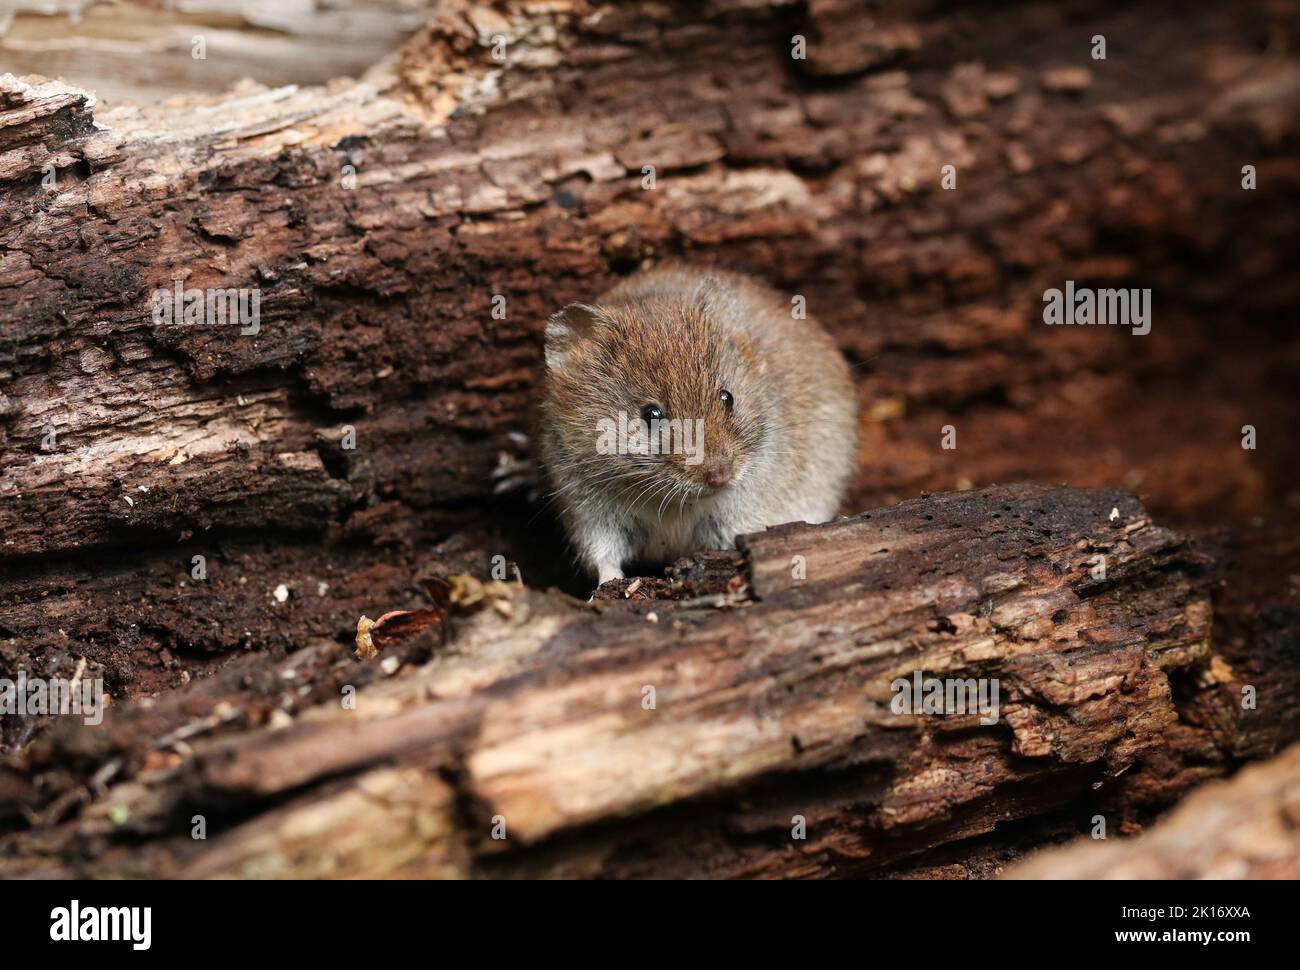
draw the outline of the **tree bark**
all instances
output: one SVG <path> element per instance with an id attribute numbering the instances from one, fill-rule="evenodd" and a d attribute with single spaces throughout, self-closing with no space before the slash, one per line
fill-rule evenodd
<path id="1" fill-rule="evenodd" d="M 1042 852 L 1007 870 L 1006 878 L 1035 879 L 1300 879 L 1300 746 L 1292 746 L 1275 759 L 1248 767 L 1230 781 L 1211 783 L 1191 794 L 1176 810 L 1148 831 L 1131 840 L 1081 841 L 1070 846 Z"/>
<path id="2" fill-rule="evenodd" d="M 184 857 L 200 872 L 232 871 L 277 824 L 393 806 L 382 868 L 485 872 L 544 871 L 774 873 L 987 874 L 1034 842 L 1084 830 L 1064 795 L 1131 765 L 1102 789 L 1131 825 L 1189 789 L 1295 738 L 1293 599 L 1268 582 L 1295 569 L 1296 451 L 1285 444 L 1300 378 L 1291 319 L 1300 286 L 1281 254 L 1297 249 L 1295 120 L 1300 68 L 1286 52 L 1291 16 L 1263 2 L 1231 10 L 1028 4 L 966 10 L 898 2 L 866 21 L 848 3 L 452 3 L 394 57 L 350 82 L 230 92 L 106 109 L 72 83 L 0 78 L 0 674 L 103 676 L 122 715 L 110 732 L 73 734 L 27 720 L 0 723 L 0 823 L 14 830 L 20 867 L 45 868 L 40 842 L 108 851 L 103 871 L 180 871 L 160 847 L 134 860 L 102 813 L 103 786 L 114 784 L 149 839 L 171 834 L 191 804 L 251 804 L 232 782 L 140 782 L 189 760 L 173 731 L 213 730 L 232 744 L 231 771 L 281 744 L 271 711 L 323 719 L 344 682 L 383 694 L 378 664 L 342 665 L 361 615 L 427 607 L 415 576 L 467 572 L 483 578 L 497 555 L 522 569 L 529 607 L 555 627 L 499 644 L 501 668 L 464 676 L 459 703 L 384 726 L 345 780 L 309 776 L 307 790 L 257 793 L 254 830 Z M 582 631 L 598 665 L 606 626 L 535 588 L 589 593 L 563 562 L 554 526 L 518 493 L 497 494 L 528 454 L 520 443 L 546 315 L 667 254 L 747 269 L 806 301 L 855 363 L 863 416 L 859 468 L 846 512 L 916 494 L 1027 478 L 1141 490 L 1153 515 L 1201 534 L 1227 525 L 1212 658 L 1191 648 L 1166 671 L 1146 651 L 1073 637 L 1136 680 L 1132 711 L 1107 707 L 1091 743 L 1028 702 L 1011 738 L 1050 753 L 1012 755 L 983 731 L 940 734 L 943 764 L 991 765 L 991 796 L 929 775 L 915 732 L 877 730 L 863 748 L 807 712 L 811 753 L 780 769 L 767 747 L 736 762 L 737 777 L 629 782 L 625 804 L 606 792 L 591 810 L 618 821 L 610 842 L 570 835 L 593 824 L 565 802 L 515 830 L 507 852 L 485 850 L 463 741 L 487 702 L 470 687 L 508 691 L 511 656 L 542 681 L 528 642 Z M 1151 335 L 1041 325 L 1042 292 L 1067 280 L 1155 289 Z M 177 283 L 258 290 L 260 330 L 156 323 L 150 296 Z M 787 855 L 797 780 L 824 753 L 817 847 Z M 648 864 L 627 846 L 654 835 L 658 811 L 666 811 L 719 852 L 691 860 L 683 844 Z M 429 630 L 383 647 L 404 667 L 443 657 Z M 390 729 L 441 766 L 380 767 Z M 720 634 L 719 661 L 741 666 L 760 628 Z M 761 546 L 749 596 L 786 570 L 772 546 Z M 1045 690 L 1051 674 L 991 660 L 1011 680 Z M 483 787 L 487 804 L 518 806 L 507 772 Z M 802 617 L 820 631 L 848 621 L 825 602 Z M 444 848 L 408 857 L 403 824 Z M 916 772 L 921 806 L 884 797 Z M 585 860 L 556 848 L 571 838 L 610 854 Z M 769 806 L 756 830 L 730 798 Z M 1013 834 L 993 828 L 1003 812 L 1036 821 Z M 1087 37 L 1111 38 L 1107 61 L 1090 60 Z M 1259 686 L 1259 711 L 1242 714 L 1240 687 Z M 912 821 L 853 810 L 874 798 Z M 678 787 L 688 802 L 656 810 L 656 796 Z M 1258 169 L 1258 190 L 1242 190 L 1245 163 Z M 1243 425 L 1258 429 L 1258 449 L 1240 447 Z M 941 188 L 942 166 L 955 165 L 957 189 Z M 807 60 L 791 58 L 793 37 L 807 39 Z M 938 446 L 951 424 L 959 447 Z"/>
<path id="3" fill-rule="evenodd" d="M 0 18 L 0 66 L 13 73 L 71 78 L 109 103 L 153 103 L 198 92 L 222 93 L 246 77 L 268 85 L 321 84 L 333 78 L 359 74 L 393 51 L 406 37 L 427 23 L 433 0 L 332 0 L 328 3 L 286 4 L 280 0 L 189 0 L 182 4 L 161 0 L 121 0 L 110 5 L 90 0 L 7 0 Z"/>
<path id="4" fill-rule="evenodd" d="M 1295 233 L 1281 203 L 1300 181 L 1300 166 L 1264 139 L 1289 134 L 1298 81 L 1293 62 L 1251 55 L 1238 13 L 1196 12 L 1143 39 L 1141 83 L 1081 65 L 1077 24 L 1035 6 L 1024 61 L 946 68 L 916 40 L 959 27 L 903 6 L 881 38 L 831 4 L 815 4 L 805 20 L 783 4 L 739 18 L 724 11 L 550 4 L 544 14 L 452 3 L 392 66 L 329 88 L 280 89 L 103 112 L 69 87 L 5 82 L 1 285 L 9 294 L 0 363 L 7 374 L 3 526 L 6 556 L 49 555 L 188 532 L 284 527 L 406 533 L 406 514 L 487 497 L 507 432 L 522 427 L 541 320 L 566 301 L 594 295 L 641 261 L 684 249 L 747 268 L 802 296 L 864 369 L 865 456 L 856 507 L 928 487 L 1032 476 L 1111 484 L 1129 478 L 1178 511 L 1247 516 L 1276 506 L 1292 480 L 1257 465 L 1290 460 L 1243 452 L 1238 427 L 1248 419 L 1267 429 L 1284 405 L 1252 347 L 1232 345 L 1242 318 L 1292 304 L 1297 284 L 1275 259 Z M 1045 285 L 1081 278 L 1171 280 L 1150 343 L 1116 332 L 1035 326 Z M 181 279 L 186 287 L 256 287 L 261 294 L 262 330 L 155 325 L 149 297 Z M 1241 198 L 1237 139 L 1247 136 L 1269 177 L 1263 194 Z M 1003 49 L 1016 16 L 991 17 L 961 45 Z M 970 411 L 956 456 L 937 448 L 938 427 L 960 410 Z M 775 42 L 797 27 L 815 38 L 806 66 Z M 1154 253 L 1190 247 L 1207 265 L 1188 292 L 1185 263 Z M 1230 51 L 1193 64 L 1176 53 L 1209 35 Z M 1204 387 L 1186 376 L 1210 345 L 1218 358 Z M 955 196 L 938 186 L 943 163 L 969 175 Z M 506 62 L 492 60 L 488 39 L 511 38 Z M 1210 210 L 1250 234 L 1211 229 Z M 357 449 L 341 448 L 342 424 L 357 428 Z M 656 167 L 656 189 L 642 190 L 643 166 Z M 506 319 L 492 318 L 493 296 L 506 296 Z M 1264 284 L 1244 292 L 1247 263 Z M 40 184 L 47 164 L 58 171 L 53 190 Z M 1234 396 L 1204 388 L 1231 379 Z M 1107 9 L 1097 23 L 1128 24 Z M 1143 243 L 1108 242 L 1137 231 Z M 1195 428 L 1184 412 L 1200 400 Z"/>
<path id="5" fill-rule="evenodd" d="M 1123 493 L 1012 486 L 920 499 L 820 526 L 790 525 L 743 539 L 740 551 L 679 564 L 675 580 L 642 579 L 628 599 L 610 585 L 593 605 L 511 583 L 459 580 L 439 600 L 446 619 L 409 635 L 374 634 L 381 657 L 346 669 L 310 652 L 207 679 L 198 691 L 114 706 L 106 732 L 64 720 L 29 746 L 27 772 L 11 773 L 7 785 L 31 792 L 23 810 L 43 823 L 8 840 L 6 870 L 48 875 L 56 846 L 62 875 L 239 876 L 397 875 L 816 876 L 872 873 L 1008 823 L 1125 799 L 1121 779 L 1164 745 L 1179 719 L 1179 690 L 1207 696 L 1231 679 L 1210 651 L 1212 563 L 1180 536 L 1152 524 L 1138 502 Z M 998 683 L 998 723 L 981 724 L 981 712 L 898 713 L 896 679 L 923 676 Z M 1209 729 L 1176 753 L 1192 765 L 1212 756 L 1221 741 Z M 211 826 L 206 842 L 189 837 L 195 815 Z M 354 710 L 338 700 L 361 677 Z M 409 664 L 420 640 L 429 662 Z M 1294 661 L 1280 691 L 1295 687 Z M 64 822 L 75 798 L 88 802 Z"/>

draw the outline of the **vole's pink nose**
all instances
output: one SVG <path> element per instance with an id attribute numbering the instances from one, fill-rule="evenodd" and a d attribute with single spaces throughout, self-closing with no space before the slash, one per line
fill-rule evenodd
<path id="1" fill-rule="evenodd" d="M 730 461 L 714 459 L 707 462 L 704 467 L 704 478 L 709 487 L 720 488 L 728 484 L 732 478 L 733 467 Z"/>

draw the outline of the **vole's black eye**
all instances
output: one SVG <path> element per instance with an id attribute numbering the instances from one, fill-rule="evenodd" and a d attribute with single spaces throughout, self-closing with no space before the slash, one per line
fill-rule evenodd
<path id="1" fill-rule="evenodd" d="M 731 393 L 727 389 L 722 389 L 719 396 L 725 409 L 730 413 L 734 407 L 734 399 Z"/>
<path id="2" fill-rule="evenodd" d="M 648 425 L 657 420 L 662 420 L 664 416 L 662 409 L 656 404 L 646 404 L 642 409 L 641 414 L 642 420 Z"/>

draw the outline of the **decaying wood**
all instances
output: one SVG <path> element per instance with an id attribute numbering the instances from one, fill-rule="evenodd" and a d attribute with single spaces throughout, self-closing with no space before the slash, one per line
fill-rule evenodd
<path id="1" fill-rule="evenodd" d="M 558 3 L 501 14 L 453 2 L 396 63 L 357 82 L 322 88 L 251 89 L 223 98 L 102 111 L 71 87 L 6 82 L 0 287 L 8 293 L 0 365 L 7 372 L 2 525 L 7 555 L 56 554 L 147 534 L 289 525 L 316 532 L 325 522 L 371 535 L 431 506 L 487 496 L 506 432 L 522 427 L 540 323 L 556 306 L 607 287 L 619 270 L 687 246 L 704 257 L 734 262 L 802 295 L 866 369 L 866 456 L 858 498 L 1022 476 L 1140 482 L 1170 506 L 1247 512 L 1267 499 L 1263 481 L 1237 441 L 1251 408 L 1186 384 L 1184 364 L 1213 346 L 1225 369 L 1262 366 L 1224 335 L 1244 246 L 1282 253 L 1292 228 L 1276 195 L 1250 202 L 1249 233 L 1210 239 L 1204 211 L 1242 204 L 1236 154 L 1212 135 L 1240 127 L 1277 136 L 1295 90 L 1292 62 L 1250 57 L 1212 10 L 1183 18 L 1169 38 L 1129 26 L 1144 67 L 1139 91 L 1095 65 L 1084 91 L 1062 91 L 1048 81 L 1051 70 L 1087 57 L 1074 40 L 1088 27 L 1045 15 L 1024 62 L 997 68 L 944 69 L 920 56 L 912 72 L 877 72 L 878 44 L 852 58 L 843 23 L 795 22 L 784 3 L 734 18 L 723 11 Z M 1134 398 L 1127 367 L 1155 365 L 1147 345 L 1126 334 L 1034 327 L 1045 285 L 1069 278 L 1140 279 L 1165 268 L 1096 243 L 1105 236 L 1147 231 L 1205 252 L 1207 272 L 1194 293 L 1170 292 L 1153 340 L 1161 361 Z M 160 327 L 150 319 L 149 296 L 183 278 L 186 287 L 260 287 L 263 329 Z M 799 26 L 838 45 L 811 80 L 774 41 Z M 945 414 L 987 400 L 951 457 L 934 446 Z M 1190 401 L 1223 432 L 1211 461 L 1182 434 Z M 958 225 L 936 174 L 944 162 L 969 171 Z M 1261 159 L 1272 194 L 1294 188 L 1300 169 L 1285 155 Z M 1267 426 L 1270 381 L 1234 374 L 1234 393 L 1252 393 Z M 1219 55 L 1178 58 L 1190 36 L 1223 36 Z M 1011 14 L 983 25 L 1000 47 L 1016 46 Z M 1254 298 L 1281 306 L 1295 295 L 1281 279 Z M 500 32 L 514 41 L 504 69 L 485 41 Z M 1076 447 L 1051 449 L 1063 424 L 1072 428 Z M 345 424 L 357 428 L 357 450 L 339 447 Z M 643 165 L 657 168 L 656 189 L 641 189 Z M 507 318 L 492 318 L 493 295 L 507 296 Z M 59 172 L 52 191 L 40 183 L 49 163 Z M 1211 254 L 1219 243 L 1238 255 L 1221 263 Z M 1083 401 L 1104 415 L 1078 421 Z"/>
<path id="2" fill-rule="evenodd" d="M 114 699 L 109 729 L 94 732 L 7 718 L 1 725 L 0 827 L 11 872 L 337 872 L 987 875 L 1034 844 L 1084 832 L 1095 805 L 1137 824 L 1187 791 L 1297 737 L 1293 498 L 1300 476 L 1287 436 L 1300 382 L 1292 321 L 1300 285 L 1282 255 L 1297 249 L 1295 119 L 1300 69 L 1286 42 L 1295 13 L 1265 1 L 1153 19 L 1147 8 L 1029 4 L 949 10 L 899 2 L 860 18 L 849 3 L 448 2 L 398 55 L 350 81 L 229 91 L 146 105 L 102 104 L 75 82 L 0 78 L 0 672 L 102 676 Z M 601 615 L 537 590 L 555 582 L 586 597 L 545 514 L 497 485 L 517 467 L 544 318 L 666 254 L 727 264 L 805 298 L 857 367 L 863 422 L 853 512 L 919 493 L 1029 478 L 1140 490 L 1156 518 L 1201 532 L 1230 524 L 1209 652 L 1176 631 L 1205 628 L 1203 565 L 1173 537 L 1168 560 L 1134 532 L 1131 572 L 1098 591 L 1030 570 L 1043 536 L 1019 520 L 1003 552 L 1026 573 L 1025 596 L 1065 582 L 1098 632 L 1067 618 L 1068 677 L 1008 632 L 990 632 L 997 657 L 953 660 L 933 652 L 981 633 L 935 612 L 948 595 L 980 622 L 987 569 L 931 587 L 953 564 L 846 552 L 865 523 L 756 539 L 741 560 L 702 558 L 675 589 L 657 578 Z M 883 644 L 908 642 L 893 659 L 997 672 L 1028 693 L 994 730 L 869 723 L 864 688 L 889 671 Z M 429 607 L 417 576 L 465 572 L 484 579 L 495 556 L 519 566 L 527 586 L 450 620 L 449 648 L 430 630 L 386 643 L 375 662 L 351 660 L 358 617 Z M 1156 289 L 1152 335 L 1040 326 L 1041 293 L 1067 279 Z M 156 324 L 149 295 L 180 280 L 185 287 L 258 288 L 261 330 Z M 582 729 L 621 744 L 650 771 L 630 780 L 608 763 L 567 794 L 548 790 L 533 758 L 580 777 L 568 716 Z M 680 685 L 681 738 L 623 708 L 619 669 Z M 818 546 L 825 569 L 873 576 L 870 588 L 836 599 L 825 586 L 780 587 L 787 541 Z M 1061 535 L 1115 540 L 1075 493 L 1054 493 L 1063 506 L 1007 504 Z M 979 505 L 963 508 L 961 542 L 1009 525 Z M 1105 591 L 1128 594 L 1153 614 L 1117 616 Z M 493 808 L 509 814 L 505 846 L 484 835 Z M 664 775 L 662 744 L 682 745 L 681 774 Z M 195 810 L 210 817 L 210 844 L 187 838 Z M 336 707 L 345 684 L 367 701 L 346 719 Z M 528 610 L 542 625 L 521 633 L 501 610 Z M 1086 38 L 1111 36 L 1110 60 L 1091 61 Z M 244 53 L 304 46 L 265 34 Z M 789 842 L 791 815 L 809 818 L 807 845 Z M 732 752 L 723 775 L 706 776 L 715 747 Z M 1241 687 L 1259 687 L 1260 708 L 1242 711 Z M 1244 163 L 1257 166 L 1258 190 L 1240 188 Z M 943 164 L 959 172 L 955 193 L 938 185 Z M 1240 447 L 1245 424 L 1260 430 L 1257 451 Z M 1153 629 L 1147 645 L 1104 637 Z M 790 59 L 793 36 L 808 39 L 808 60 Z M 938 447 L 950 423 L 959 447 Z"/>
<path id="3" fill-rule="evenodd" d="M 334 78 L 359 74 L 393 51 L 404 38 L 427 22 L 432 0 L 331 0 L 319 3 L 286 3 L 281 0 L 117 0 L 110 4 L 88 0 L 6 0 L 0 15 L 0 67 L 18 75 L 33 73 L 72 79 L 113 103 L 150 103 L 198 92 L 223 92 L 244 78 L 255 78 L 267 85 L 318 84 Z"/>
<path id="4" fill-rule="evenodd" d="M 543 320 L 560 304 L 596 293 L 636 264 L 673 253 L 747 269 L 806 299 L 858 366 L 864 423 L 851 511 L 931 490 L 1028 478 L 1140 489 L 1157 515 L 1198 527 L 1279 514 L 1300 477 L 1285 431 L 1299 381 L 1294 354 L 1279 353 L 1300 288 L 1277 255 L 1295 250 L 1294 60 L 1255 36 L 1289 22 L 1274 6 L 1183 12 L 1152 30 L 1139 11 L 1032 6 L 945 15 L 903 3 L 864 22 L 841 4 L 527 4 L 492 6 L 456 0 L 389 65 L 329 87 L 244 88 L 221 96 L 106 110 L 72 84 L 4 79 L 0 127 L 0 659 L 68 676 L 83 656 L 119 696 L 172 688 L 243 651 L 346 640 L 377 585 L 402 584 L 434 555 L 445 568 L 483 575 L 496 554 L 519 563 L 530 584 L 569 583 L 545 515 L 493 490 L 518 457 Z M 1157 287 L 1160 316 L 1150 336 L 1036 325 L 1043 288 L 1068 278 Z M 188 287 L 258 287 L 263 302 L 260 334 L 154 324 L 148 298 L 179 279 Z M 1078 39 L 1102 31 L 1125 38 L 1123 57 L 1093 63 Z M 1257 192 L 1240 189 L 1241 153 L 1248 149 L 1261 177 Z M 939 188 L 938 167 L 951 162 L 961 174 L 957 194 Z M 1060 70 L 1083 66 L 1091 82 L 1062 87 Z M 207 586 L 188 580 L 194 555 L 211 566 Z M 807 62 L 788 57 L 793 34 L 809 39 Z M 1239 447 L 1245 423 L 1259 428 L 1259 450 Z M 960 447 L 940 449 L 940 428 L 954 423 Z M 491 38 L 509 38 L 506 64 L 492 59 Z M 493 295 L 508 297 L 505 319 L 491 316 Z M 656 188 L 642 189 L 643 165 L 656 167 Z"/>
<path id="5" fill-rule="evenodd" d="M 925 849 L 990 832 L 999 822 L 1047 814 L 1080 799 L 1100 797 L 1163 742 L 1177 716 L 1170 678 L 1209 686 L 1217 680 L 1209 642 L 1213 573 L 1206 557 L 1174 533 L 1153 524 L 1137 501 L 1121 493 L 1016 486 L 920 499 L 821 526 L 786 526 L 744 539 L 740 552 L 680 569 L 676 589 L 648 579 L 631 598 L 612 596 L 590 605 L 507 581 L 452 600 L 445 630 L 429 631 L 431 659 L 363 686 L 351 711 L 334 697 L 277 717 L 275 694 L 207 722 L 196 696 L 114 705 L 106 731 L 62 723 L 32 744 L 26 770 L 9 783 L 54 794 L 42 771 L 88 776 L 116 760 L 117 775 L 60 824 L 6 842 L 6 869 L 46 871 L 50 842 L 61 845 L 59 871 L 85 875 L 817 875 L 873 872 Z M 985 727 L 977 715 L 907 716 L 891 710 L 891 683 L 918 670 L 931 677 L 998 679 L 1002 718 Z M 157 742 L 183 720 L 204 724 L 182 744 Z M 209 818 L 208 841 L 188 837 L 194 814 Z M 797 815 L 806 820 L 807 840 L 790 839 Z M 293 655 L 276 675 L 292 686 Z M 219 831 L 221 817 L 254 819 Z M 87 759 L 75 769 L 65 767 L 73 750 Z"/>
<path id="6" fill-rule="evenodd" d="M 1134 839 L 1083 840 L 1071 846 L 1041 853 L 1006 871 L 1006 878 L 1093 879 L 1300 879 L 1300 744 L 1269 761 L 1247 767 L 1230 781 L 1209 784 L 1191 794 L 1177 809 L 1151 829 Z"/>

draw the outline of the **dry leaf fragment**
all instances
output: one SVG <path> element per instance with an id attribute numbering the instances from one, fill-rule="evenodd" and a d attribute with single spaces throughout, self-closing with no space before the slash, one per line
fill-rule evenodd
<path id="1" fill-rule="evenodd" d="M 378 651 L 373 642 L 371 632 L 374 626 L 374 621 L 363 615 L 358 621 L 357 627 L 355 656 L 361 660 L 368 660 L 377 655 Z"/>

